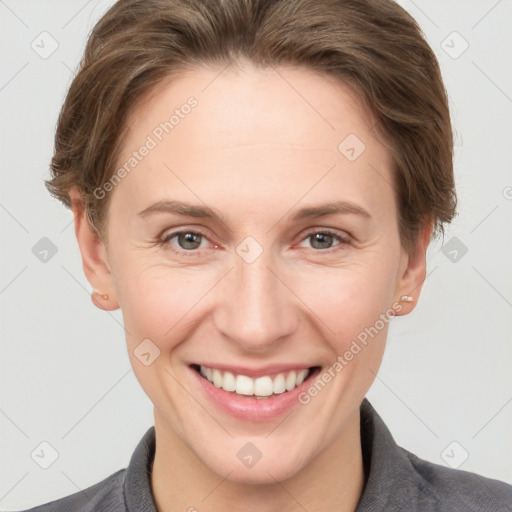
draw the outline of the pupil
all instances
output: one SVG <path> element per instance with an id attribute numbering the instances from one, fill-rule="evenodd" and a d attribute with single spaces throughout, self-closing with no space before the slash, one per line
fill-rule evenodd
<path id="1" fill-rule="evenodd" d="M 332 235 L 322 233 L 318 233 L 312 236 L 314 241 L 313 246 L 315 248 L 328 248 L 332 242 Z M 315 247 L 315 243 L 319 242 L 321 246 L 322 247 Z"/>
<path id="2" fill-rule="evenodd" d="M 179 240 L 180 246 L 184 249 L 195 249 L 200 245 L 200 241 L 195 240 L 200 237 L 196 234 L 190 233 L 183 233 L 179 235 Z"/>

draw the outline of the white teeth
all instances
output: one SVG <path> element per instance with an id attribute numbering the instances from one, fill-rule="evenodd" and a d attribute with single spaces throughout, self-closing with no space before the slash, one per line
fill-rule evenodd
<path id="1" fill-rule="evenodd" d="M 298 373 L 296 383 L 297 386 L 301 384 L 305 379 L 308 373 L 308 370 L 306 369 L 304 370 L 302 370 Z"/>
<path id="2" fill-rule="evenodd" d="M 296 385 L 296 371 L 291 371 L 286 378 L 285 383 L 285 387 L 287 391 L 289 391 L 293 389 Z"/>
<path id="3" fill-rule="evenodd" d="M 279 394 L 292 390 L 303 382 L 309 374 L 309 370 L 305 369 L 298 371 L 292 371 L 285 373 L 280 373 L 272 379 L 270 376 L 265 376 L 254 379 L 244 375 L 238 375 L 235 377 L 233 373 L 227 371 L 223 373 L 221 370 L 200 366 L 200 374 L 217 387 L 241 395 L 252 396 L 254 395 L 258 398 L 264 398 L 275 394 Z"/>
<path id="4" fill-rule="evenodd" d="M 235 377 L 234 376 L 231 372 L 225 372 L 224 375 L 223 385 L 222 386 L 224 390 L 229 391 L 235 391 L 236 389 Z"/>
<path id="5" fill-rule="evenodd" d="M 220 371 L 216 369 L 213 369 L 213 383 L 216 387 L 220 388 L 223 384 L 223 380 L 222 375 Z"/>
<path id="6" fill-rule="evenodd" d="M 273 383 L 272 379 L 268 376 L 257 378 L 254 382 L 254 394 L 258 396 L 269 396 L 273 394 Z"/>
<path id="7" fill-rule="evenodd" d="M 235 390 L 237 394 L 247 395 L 250 396 L 254 394 L 254 383 L 253 379 L 243 375 L 238 375 L 235 382 L 236 384 L 236 388 Z"/>
<path id="8" fill-rule="evenodd" d="M 275 394 L 279 394 L 285 392 L 286 388 L 285 387 L 285 378 L 283 373 L 279 373 L 274 379 L 273 386 L 273 393 Z"/>

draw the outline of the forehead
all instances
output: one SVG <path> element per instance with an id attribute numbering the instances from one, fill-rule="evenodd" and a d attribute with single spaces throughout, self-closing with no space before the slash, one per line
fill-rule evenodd
<path id="1" fill-rule="evenodd" d="M 117 196 L 124 188 L 134 207 L 144 207 L 149 199 L 164 199 L 178 189 L 183 190 L 191 200 L 190 191 L 213 197 L 226 192 L 227 183 L 231 192 L 267 196 L 270 204 L 275 199 L 269 192 L 279 189 L 299 198 L 322 176 L 327 175 L 310 195 L 323 193 L 336 183 L 353 199 L 365 189 L 367 198 L 358 197 L 366 203 L 381 199 L 393 202 L 390 154 L 379 141 L 374 128 L 374 120 L 357 95 L 350 87 L 333 78 L 302 68 L 285 67 L 264 69 L 249 67 L 243 69 L 199 68 L 181 73 L 162 82 L 134 108 L 128 119 L 129 130 L 124 140 L 117 168 L 127 162 L 131 155 L 144 145 L 152 147 L 114 191 Z"/>
<path id="2" fill-rule="evenodd" d="M 354 90 L 349 86 L 333 77 L 300 67 L 260 68 L 250 66 L 241 68 L 210 68 L 202 67 L 185 70 L 176 76 L 164 80 L 136 105 L 128 121 L 132 133 L 151 130 L 157 120 L 161 122 L 168 119 L 174 110 L 178 110 L 192 97 L 196 99 L 199 108 L 193 108 L 193 122 L 182 123 L 181 131 L 187 130 L 186 125 L 193 125 L 194 133 L 200 125 L 201 146 L 214 145 L 221 139 L 225 145 L 257 144 L 262 143 L 291 144 L 307 147 L 311 142 L 316 143 L 323 141 L 322 145 L 330 150 L 336 149 L 338 140 L 344 131 L 351 130 L 363 137 L 373 132 L 374 120 Z"/>

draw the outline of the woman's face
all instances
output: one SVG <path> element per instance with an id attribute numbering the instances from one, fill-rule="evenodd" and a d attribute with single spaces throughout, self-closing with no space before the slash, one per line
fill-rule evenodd
<path id="1" fill-rule="evenodd" d="M 129 354 L 134 372 L 155 407 L 156 434 L 177 440 L 211 471 L 239 482 L 271 482 L 293 476 L 335 443 L 350 424 L 357 424 L 360 404 L 379 369 L 393 307 L 402 314 L 411 310 L 412 304 L 398 305 L 401 295 L 409 294 L 424 276 L 422 255 L 412 264 L 400 244 L 390 155 L 372 129 L 372 120 L 347 86 L 300 68 L 228 70 L 203 68 L 185 73 L 162 86 L 130 114 L 128 132 L 117 168 L 130 169 L 113 189 L 108 212 L 108 249 L 102 253 L 109 271 L 89 278 L 96 288 L 111 295 L 110 309 L 120 306 L 124 317 Z M 314 367 L 302 385 L 297 377 Z M 197 371 L 201 366 L 214 385 Z"/>

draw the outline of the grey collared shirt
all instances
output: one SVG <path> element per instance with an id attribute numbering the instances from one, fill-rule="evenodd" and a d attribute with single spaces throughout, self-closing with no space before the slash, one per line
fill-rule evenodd
<path id="1" fill-rule="evenodd" d="M 486 478 L 469 472 L 451 469 L 425 461 L 397 445 L 383 421 L 365 398 L 360 408 L 362 449 L 365 474 L 365 485 L 356 512 L 512 512 L 512 486 L 502 482 Z M 32 509 L 25 512 L 157 512 L 151 491 L 150 476 L 155 449 L 155 434 L 153 426 L 145 434 L 137 446 L 126 469 L 119 470 L 104 480 L 80 492 Z"/>

